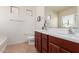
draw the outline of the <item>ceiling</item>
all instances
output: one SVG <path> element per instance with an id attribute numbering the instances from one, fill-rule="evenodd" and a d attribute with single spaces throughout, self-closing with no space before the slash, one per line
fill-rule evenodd
<path id="1" fill-rule="evenodd" d="M 46 8 L 52 9 L 52 10 L 57 12 L 68 8 L 72 7 L 74 6 L 47 6 Z"/>

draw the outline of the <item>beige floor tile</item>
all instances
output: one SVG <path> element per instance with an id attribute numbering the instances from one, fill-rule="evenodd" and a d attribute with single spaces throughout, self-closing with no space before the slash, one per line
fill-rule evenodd
<path id="1" fill-rule="evenodd" d="M 8 46 L 6 48 L 4 53 L 37 53 L 36 49 L 35 49 L 34 45 L 29 45 L 26 43 L 22 43 L 20 44 L 16 44 Z"/>

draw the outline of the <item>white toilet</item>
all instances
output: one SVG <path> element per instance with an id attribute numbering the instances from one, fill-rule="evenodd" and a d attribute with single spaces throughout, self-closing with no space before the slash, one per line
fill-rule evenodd
<path id="1" fill-rule="evenodd" d="M 27 41 L 29 45 L 34 45 L 34 36 L 27 36 Z"/>
<path id="2" fill-rule="evenodd" d="M 34 45 L 34 34 L 29 34 L 31 35 L 27 35 L 27 41 L 29 45 Z"/>

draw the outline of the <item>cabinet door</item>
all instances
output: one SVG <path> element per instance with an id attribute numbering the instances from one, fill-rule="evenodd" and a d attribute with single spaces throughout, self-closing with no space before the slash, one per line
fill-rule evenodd
<path id="1" fill-rule="evenodd" d="M 41 52 L 41 33 L 37 32 L 35 32 L 35 46 L 38 52 Z"/>
<path id="2" fill-rule="evenodd" d="M 46 53 L 48 51 L 47 46 L 47 35 L 46 34 L 42 34 L 42 53 L 45 49 Z"/>
<path id="3" fill-rule="evenodd" d="M 59 48 L 60 50 L 59 46 L 56 45 L 52 43 L 49 43 L 49 47 L 48 45 L 49 49 L 49 53 L 59 53 Z"/>
<path id="4" fill-rule="evenodd" d="M 70 52 L 62 48 L 60 48 L 60 53 L 70 53 Z"/>

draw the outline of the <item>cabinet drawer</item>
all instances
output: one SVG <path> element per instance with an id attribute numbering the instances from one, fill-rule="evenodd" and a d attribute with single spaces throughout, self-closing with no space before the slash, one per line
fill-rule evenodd
<path id="1" fill-rule="evenodd" d="M 48 38 L 50 43 L 59 44 L 58 42 L 59 42 L 56 37 L 50 36 Z"/>
<path id="2" fill-rule="evenodd" d="M 41 33 L 37 32 L 35 32 L 35 38 L 38 39 L 39 38 L 40 40 L 41 36 Z"/>
<path id="3" fill-rule="evenodd" d="M 46 34 L 42 34 L 42 39 L 47 39 L 47 35 Z"/>
<path id="4" fill-rule="evenodd" d="M 61 38 L 57 38 L 52 36 L 49 36 L 49 42 L 51 42 L 65 49 L 70 52 L 75 53 L 79 53 L 79 44 L 71 41 L 66 40 Z"/>
<path id="5" fill-rule="evenodd" d="M 60 49 L 59 51 L 60 47 L 52 43 L 49 43 L 48 48 L 49 48 L 48 51 L 50 53 L 59 53 Z"/>
<path id="6" fill-rule="evenodd" d="M 68 40 L 61 39 L 59 43 L 61 43 L 59 45 L 63 48 L 73 53 L 79 53 L 79 44 L 71 41 L 66 41 Z"/>

